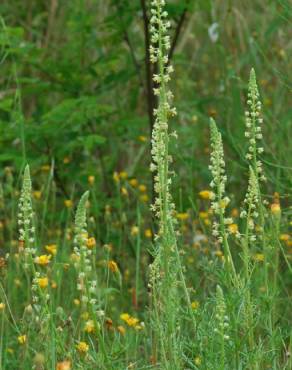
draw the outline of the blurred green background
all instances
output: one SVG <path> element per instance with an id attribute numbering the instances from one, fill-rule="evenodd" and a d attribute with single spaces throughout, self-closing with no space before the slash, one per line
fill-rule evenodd
<path id="1" fill-rule="evenodd" d="M 51 0 L 2 0 L 0 7 L 1 16 L 0 51 L 0 159 L 2 166 L 14 166 L 17 174 L 27 161 L 35 174 L 54 162 L 54 176 L 59 194 L 69 198 L 74 184 L 81 192 L 87 185 L 88 176 L 93 175 L 100 193 L 100 204 L 104 205 L 114 186 L 112 179 L 113 171 L 124 171 L 150 184 L 151 176 L 149 171 L 151 118 L 148 113 L 154 103 L 150 88 L 150 73 L 147 57 L 147 22 L 150 0 L 73 0 L 69 1 Z M 208 126 L 209 116 L 215 117 L 224 137 L 231 191 L 245 192 L 246 180 L 241 187 L 246 169 L 244 158 L 244 106 L 249 70 L 253 66 L 257 73 L 264 109 L 265 161 L 270 189 L 286 196 L 291 185 L 291 84 L 290 74 L 292 61 L 291 1 L 281 0 L 211 1 L 205 0 L 172 0 L 166 5 L 172 20 L 172 39 L 173 45 L 171 59 L 175 69 L 173 88 L 178 115 L 171 125 L 178 133 L 177 148 L 172 148 L 177 176 L 175 190 L 179 195 L 179 189 L 186 188 L 188 196 L 208 185 L 209 131 Z"/>

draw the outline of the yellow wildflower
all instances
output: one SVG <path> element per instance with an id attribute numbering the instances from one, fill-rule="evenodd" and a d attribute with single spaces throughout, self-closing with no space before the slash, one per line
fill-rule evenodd
<path id="1" fill-rule="evenodd" d="M 238 225 L 234 223 L 233 223 L 229 225 L 228 224 L 228 229 L 231 234 L 236 234 L 238 231 Z"/>
<path id="2" fill-rule="evenodd" d="M 86 312 L 84 312 L 81 314 L 81 318 L 84 320 L 88 320 L 89 316 L 89 314 L 86 310 Z"/>
<path id="3" fill-rule="evenodd" d="M 96 241 L 94 237 L 91 237 L 87 239 L 87 243 L 86 244 L 88 249 L 91 249 L 95 247 L 96 245 Z"/>
<path id="4" fill-rule="evenodd" d="M 138 138 L 139 141 L 142 142 L 146 142 L 147 141 L 147 137 L 143 135 L 140 135 Z"/>
<path id="5" fill-rule="evenodd" d="M 254 260 L 257 262 L 263 262 L 264 260 L 264 254 L 258 253 L 254 255 Z"/>
<path id="6" fill-rule="evenodd" d="M 198 356 L 196 357 L 195 357 L 194 361 L 195 365 L 200 366 L 202 362 L 200 357 Z"/>
<path id="7" fill-rule="evenodd" d="M 125 335 L 126 331 L 125 327 L 121 325 L 120 324 L 117 328 L 118 332 L 122 335 Z"/>
<path id="8" fill-rule="evenodd" d="M 45 266 L 49 264 L 51 257 L 51 255 L 43 255 L 36 257 L 34 261 L 35 261 L 36 264 L 43 266 Z"/>
<path id="9" fill-rule="evenodd" d="M 286 243 L 289 241 L 290 237 L 290 235 L 288 234 L 281 234 L 279 238 L 281 242 L 282 241 Z"/>
<path id="10" fill-rule="evenodd" d="M 183 213 L 178 213 L 176 214 L 176 218 L 181 221 L 184 221 L 188 219 L 189 218 L 189 214 L 185 212 Z"/>
<path id="11" fill-rule="evenodd" d="M 60 362 L 57 363 L 56 370 L 71 370 L 71 362 L 67 360 Z"/>
<path id="12" fill-rule="evenodd" d="M 70 157 L 64 157 L 63 159 L 63 163 L 66 164 L 70 163 L 71 160 Z"/>
<path id="13" fill-rule="evenodd" d="M 79 306 L 80 304 L 80 300 L 78 299 L 74 299 L 73 301 L 74 305 Z"/>
<path id="14" fill-rule="evenodd" d="M 93 320 L 89 320 L 87 321 L 86 322 L 84 328 L 85 332 L 90 333 L 92 333 L 94 330 L 95 326 Z"/>
<path id="15" fill-rule="evenodd" d="M 41 199 L 42 193 L 43 192 L 39 191 L 35 190 L 37 191 L 33 191 L 33 197 L 38 200 Z"/>
<path id="16" fill-rule="evenodd" d="M 111 260 L 109 261 L 108 262 L 108 268 L 114 273 L 118 272 L 119 271 L 118 266 L 116 262 L 112 260 Z"/>
<path id="17" fill-rule="evenodd" d="M 95 176 L 91 175 L 89 175 L 88 178 L 88 183 L 92 186 L 94 184 L 95 180 Z"/>
<path id="18" fill-rule="evenodd" d="M 5 303 L 1 302 L 0 305 L 0 311 L 3 311 L 5 308 Z"/>
<path id="19" fill-rule="evenodd" d="M 66 208 L 72 208 L 73 207 L 73 203 L 72 200 L 68 199 L 66 199 L 65 201 L 64 199 L 64 204 Z"/>
<path id="20" fill-rule="evenodd" d="M 208 218 L 209 214 L 208 212 L 202 211 L 200 212 L 199 213 L 199 217 L 203 219 L 204 219 Z"/>
<path id="21" fill-rule="evenodd" d="M 281 213 L 281 208 L 279 203 L 275 203 L 271 204 L 271 213 L 276 216 L 280 215 Z"/>
<path id="22" fill-rule="evenodd" d="M 197 310 L 198 309 L 200 304 L 199 301 L 193 301 L 191 304 L 191 306 L 193 310 Z"/>
<path id="23" fill-rule="evenodd" d="M 134 317 L 130 317 L 126 322 L 129 326 L 136 327 L 136 326 L 139 322 L 139 321 L 138 319 Z"/>
<path id="24" fill-rule="evenodd" d="M 129 182 L 130 185 L 135 188 L 136 187 L 138 186 L 138 180 L 134 178 L 132 179 L 130 179 Z"/>
<path id="25" fill-rule="evenodd" d="M 50 165 L 43 165 L 42 167 L 41 165 L 41 170 L 44 172 L 49 172 L 51 167 Z"/>
<path id="26" fill-rule="evenodd" d="M 140 195 L 139 199 L 144 203 L 147 203 L 149 200 L 149 196 L 147 194 L 144 194 Z"/>
<path id="27" fill-rule="evenodd" d="M 37 281 L 40 288 L 43 289 L 47 287 L 48 285 L 48 278 L 46 277 L 42 277 L 44 278 L 38 278 Z"/>
<path id="28" fill-rule="evenodd" d="M 56 289 L 58 285 L 57 284 L 55 281 L 52 281 L 51 284 L 52 289 Z"/>
<path id="29" fill-rule="evenodd" d="M 139 191 L 143 193 L 144 192 L 146 192 L 147 188 L 144 184 L 140 184 L 138 187 Z"/>
<path id="30" fill-rule="evenodd" d="M 152 238 L 152 233 L 151 228 L 150 230 L 149 228 L 145 230 L 144 234 L 146 238 Z"/>
<path id="31" fill-rule="evenodd" d="M 89 349 L 89 345 L 85 342 L 82 341 L 78 343 L 76 347 L 79 352 L 83 354 L 87 353 Z"/>
<path id="32" fill-rule="evenodd" d="M 124 313 L 120 315 L 121 320 L 126 321 L 130 318 L 130 315 L 128 313 Z"/>
<path id="33" fill-rule="evenodd" d="M 139 319 L 136 318 L 131 316 L 127 313 L 124 313 L 120 315 L 121 320 L 125 321 L 126 322 L 128 326 L 135 327 L 139 323 Z"/>
<path id="34" fill-rule="evenodd" d="M 52 255 L 56 255 L 57 251 L 57 247 L 56 244 L 49 244 L 51 245 L 46 245 L 45 248 L 47 251 L 48 252 Z"/>
<path id="35" fill-rule="evenodd" d="M 25 335 L 20 335 L 19 337 L 18 335 L 17 341 L 18 339 L 18 343 L 22 345 L 26 343 L 27 339 L 27 336 Z"/>
<path id="36" fill-rule="evenodd" d="M 125 171 L 121 171 L 119 174 L 119 177 L 122 179 L 127 179 L 128 175 L 129 174 Z"/>
<path id="37" fill-rule="evenodd" d="M 206 200 L 210 200 L 214 198 L 214 193 L 212 191 L 208 190 L 203 190 L 199 192 L 199 196 L 203 199 Z"/>
<path id="38" fill-rule="evenodd" d="M 139 230 L 138 226 L 132 226 L 131 231 L 131 235 L 134 236 L 138 235 L 139 234 Z"/>
<path id="39" fill-rule="evenodd" d="M 128 196 L 128 190 L 124 187 L 122 187 L 121 190 L 121 194 L 126 197 Z"/>

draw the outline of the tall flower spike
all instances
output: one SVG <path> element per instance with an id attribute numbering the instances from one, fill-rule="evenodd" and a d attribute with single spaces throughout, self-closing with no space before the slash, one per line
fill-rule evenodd
<path id="1" fill-rule="evenodd" d="M 75 254 L 79 257 L 79 261 L 75 265 L 78 271 L 78 281 L 77 288 L 80 292 L 81 296 L 81 300 L 85 307 L 88 303 L 91 305 L 95 305 L 96 301 L 95 295 L 96 291 L 96 281 L 91 279 L 91 275 L 92 267 L 90 259 L 92 252 L 87 246 L 88 238 L 86 216 L 87 216 L 86 205 L 89 195 L 88 191 L 83 194 L 80 200 L 77 209 L 75 219 L 75 234 L 74 243 L 75 245 L 74 250 Z"/>
<path id="2" fill-rule="evenodd" d="M 153 112 L 156 117 L 152 134 L 152 163 L 150 168 L 153 172 L 157 172 L 154 178 L 155 182 L 154 188 L 157 195 L 155 202 L 152 206 L 152 208 L 160 222 L 160 233 L 163 233 L 163 228 L 170 219 L 175 222 L 172 216 L 174 208 L 171 198 L 169 187 L 172 181 L 170 176 L 169 165 L 171 158 L 168 153 L 169 134 L 168 131 L 168 118 L 172 116 L 176 115 L 176 109 L 170 105 L 173 97 L 171 92 L 168 88 L 168 84 L 170 80 L 170 76 L 173 71 L 173 67 L 169 64 L 168 55 L 168 51 L 170 47 L 170 39 L 167 33 L 170 23 L 167 19 L 167 13 L 163 8 L 165 4 L 165 0 L 153 0 L 152 4 L 150 24 L 151 40 L 150 54 L 152 63 L 157 63 L 158 71 L 153 77 L 155 85 L 154 93 L 158 98 L 158 108 Z"/>
<path id="3" fill-rule="evenodd" d="M 262 140 L 262 136 L 261 125 L 263 121 L 261 114 L 262 105 L 259 99 L 259 93 L 257 84 L 256 79 L 256 75 L 254 69 L 251 69 L 248 88 L 248 99 L 247 101 L 248 109 L 245 113 L 246 119 L 246 127 L 245 136 L 249 139 L 248 153 L 246 154 L 246 158 L 249 162 L 253 169 L 257 178 L 260 180 L 265 181 L 265 176 L 263 175 L 262 162 L 258 158 L 258 154 L 262 154 L 264 151 L 263 147 L 258 147 L 256 143 Z"/>
<path id="4" fill-rule="evenodd" d="M 247 218 L 247 228 L 250 241 L 252 242 L 256 240 L 255 227 L 256 220 L 259 216 L 259 187 L 258 183 L 257 178 L 252 167 L 250 165 L 249 170 L 249 180 L 247 192 L 244 202 L 246 206 L 246 210 L 243 210 L 240 215 L 243 218 Z"/>
<path id="5" fill-rule="evenodd" d="M 77 207 L 75 218 L 75 230 L 76 236 L 77 238 L 81 236 L 85 231 L 86 234 L 86 225 L 87 227 L 86 218 L 86 204 L 88 200 L 89 194 L 89 193 L 87 190 L 82 196 Z"/>
<path id="6" fill-rule="evenodd" d="M 221 217 L 224 224 L 232 224 L 233 221 L 232 218 L 224 218 L 225 213 L 225 209 L 230 201 L 230 200 L 225 194 L 225 189 L 227 178 L 225 171 L 225 166 L 223 146 L 222 138 L 221 134 L 218 130 L 215 122 L 211 117 L 210 121 L 211 139 L 211 145 L 212 151 L 210 160 L 212 164 L 208 167 L 211 171 L 213 179 L 210 184 L 214 191 L 213 196 L 211 207 L 213 210 L 215 215 Z M 218 240 L 221 244 L 223 242 L 222 227 L 220 231 L 219 223 L 215 221 L 213 225 L 213 234 Z"/>
<path id="7" fill-rule="evenodd" d="M 35 240 L 35 228 L 33 224 L 33 219 L 32 198 L 31 194 L 32 190 L 32 184 L 31 182 L 29 166 L 27 165 L 24 171 L 22 188 L 18 208 L 19 208 L 18 213 L 19 240 L 21 246 L 25 247 L 24 251 L 26 256 L 30 255 L 32 256 L 36 253 L 36 249 L 34 248 Z"/>

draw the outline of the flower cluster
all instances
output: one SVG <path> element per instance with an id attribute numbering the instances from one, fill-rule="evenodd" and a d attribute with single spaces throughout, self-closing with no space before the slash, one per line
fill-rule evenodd
<path id="1" fill-rule="evenodd" d="M 211 134 L 211 147 L 212 149 L 209 168 L 212 174 L 212 180 L 210 184 L 211 188 L 214 189 L 214 192 L 210 192 L 211 196 L 211 207 L 215 215 L 219 216 L 220 223 L 216 221 L 214 221 L 213 226 L 213 234 L 218 240 L 221 244 L 223 241 L 223 236 L 220 230 L 220 224 L 229 225 L 233 224 L 233 219 L 230 217 L 224 217 L 226 208 L 230 201 L 230 200 L 225 194 L 225 189 L 227 178 L 225 171 L 225 166 L 223 146 L 221 133 L 219 132 L 215 122 L 212 118 L 210 122 Z M 236 236 L 240 236 L 239 235 L 238 231 L 235 232 Z M 228 228 L 227 231 L 231 232 L 230 228 Z"/>
<path id="2" fill-rule="evenodd" d="M 94 305 L 96 301 L 95 295 L 97 282 L 91 279 L 91 275 L 92 267 L 90 258 L 92 254 L 92 250 L 87 246 L 88 240 L 87 226 L 86 217 L 86 204 L 88 200 L 89 193 L 85 192 L 81 198 L 77 208 L 75 219 L 75 225 L 74 252 L 79 258 L 76 259 L 75 266 L 78 272 L 78 281 L 77 288 L 80 292 L 81 296 L 81 300 L 85 307 L 88 303 Z"/>
<path id="3" fill-rule="evenodd" d="M 246 196 L 244 202 L 246 206 L 246 210 L 243 210 L 240 215 L 241 218 L 247 218 L 247 228 L 250 241 L 252 242 L 256 240 L 256 236 L 254 232 L 256 219 L 258 218 L 259 214 L 258 210 L 259 206 L 259 187 L 257 179 L 254 171 L 250 165 L 249 172 L 250 170 L 249 182 Z"/>
<path id="4" fill-rule="evenodd" d="M 215 316 L 216 320 L 214 331 L 216 333 L 220 335 L 222 341 L 231 339 L 230 338 L 227 331 L 229 326 L 229 319 L 227 315 L 226 314 L 226 306 L 223 292 L 220 286 L 218 285 L 217 284 L 216 293 L 216 312 Z"/>
<path id="5" fill-rule="evenodd" d="M 153 0 L 152 4 L 150 24 L 151 39 L 150 54 L 151 63 L 157 63 L 158 73 L 153 75 L 153 80 L 155 85 L 154 92 L 158 100 L 158 107 L 154 110 L 155 120 L 152 136 L 152 158 L 151 171 L 156 172 L 155 178 L 155 191 L 157 195 L 155 202 L 151 207 L 160 221 L 160 232 L 170 218 L 174 222 L 173 216 L 174 206 L 172 202 L 169 187 L 172 181 L 170 177 L 169 164 L 172 160 L 168 153 L 169 134 L 168 131 L 168 118 L 176 115 L 176 109 L 171 104 L 173 96 L 167 85 L 170 80 L 170 76 L 173 71 L 173 67 L 169 64 L 168 51 L 170 47 L 170 40 L 167 32 L 171 24 L 167 19 L 167 13 L 163 8 L 165 4 L 165 0 Z M 177 136 L 174 132 L 172 135 Z"/>
<path id="6" fill-rule="evenodd" d="M 260 180 L 265 181 L 266 179 L 263 174 L 262 163 L 258 158 L 258 154 L 262 154 L 264 151 L 263 147 L 257 147 L 257 141 L 259 141 L 263 138 L 261 129 L 261 125 L 263 121 L 260 114 L 261 114 L 262 105 L 259 99 L 259 93 L 256 80 L 256 75 L 254 69 L 251 69 L 248 90 L 248 97 L 247 104 L 249 108 L 245 113 L 246 119 L 246 127 L 245 136 L 249 139 L 248 153 L 246 154 L 246 158 L 249 162 L 253 169 L 256 175 Z"/>
<path id="7" fill-rule="evenodd" d="M 25 247 L 24 250 L 26 257 L 33 256 L 36 252 L 36 248 L 34 247 L 35 241 L 35 228 L 33 224 L 32 195 L 31 197 L 32 189 L 32 184 L 31 182 L 29 166 L 27 165 L 24 172 L 21 194 L 19 201 L 18 221 L 19 231 L 19 243 L 21 248 Z M 27 266 L 28 258 L 26 258 L 26 268 Z"/>

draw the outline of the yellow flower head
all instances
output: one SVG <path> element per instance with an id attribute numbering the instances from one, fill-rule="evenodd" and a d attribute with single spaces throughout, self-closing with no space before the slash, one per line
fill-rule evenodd
<path id="1" fill-rule="evenodd" d="M 202 362 L 200 357 L 198 356 L 196 357 L 195 357 L 194 361 L 195 365 L 200 366 Z"/>
<path id="2" fill-rule="evenodd" d="M 228 229 L 231 234 L 236 234 L 238 231 L 238 225 L 234 223 L 233 223 L 229 225 L 228 224 Z"/>
<path id="3" fill-rule="evenodd" d="M 146 203 L 149 201 L 149 196 L 146 194 L 141 194 L 139 198 L 141 202 Z"/>
<path id="4" fill-rule="evenodd" d="M 145 185 L 141 184 L 138 186 L 139 191 L 143 193 L 144 192 L 146 192 L 147 188 Z"/>
<path id="5" fill-rule="evenodd" d="M 49 254 L 50 253 L 52 255 L 56 255 L 57 251 L 57 245 L 55 244 L 49 244 L 51 245 L 46 245 L 45 248 Z"/>
<path id="6" fill-rule="evenodd" d="M 139 234 L 139 230 L 138 226 L 132 226 L 131 231 L 131 235 L 134 236 L 138 235 Z"/>
<path id="7" fill-rule="evenodd" d="M 279 238 L 281 240 L 279 241 L 288 242 L 290 238 L 290 235 L 288 234 L 281 234 Z"/>
<path id="8" fill-rule="evenodd" d="M 271 204 L 271 213 L 276 216 L 280 215 L 281 213 L 281 207 L 279 203 L 275 203 Z"/>
<path id="9" fill-rule="evenodd" d="M 89 349 L 89 345 L 85 342 L 82 341 L 78 343 L 76 347 L 79 352 L 83 354 L 87 353 Z"/>
<path id="10" fill-rule="evenodd" d="M 130 318 L 130 315 L 128 313 L 124 313 L 120 315 L 121 320 L 126 321 Z"/>
<path id="11" fill-rule="evenodd" d="M 258 253 L 254 255 L 254 260 L 257 262 L 263 262 L 264 260 L 264 254 Z"/>
<path id="12" fill-rule="evenodd" d="M 51 167 L 50 165 L 44 165 L 42 166 L 41 167 L 41 171 L 45 172 L 49 172 Z"/>
<path id="13" fill-rule="evenodd" d="M 48 285 L 48 278 L 46 277 L 42 277 L 44 278 L 38 278 L 37 280 L 38 284 L 41 289 L 45 289 Z"/>
<path id="14" fill-rule="evenodd" d="M 58 285 L 57 284 L 55 281 L 52 281 L 51 284 L 52 289 L 56 289 Z"/>
<path id="15" fill-rule="evenodd" d="M 36 264 L 43 266 L 45 266 L 49 264 L 51 257 L 51 255 L 43 255 L 36 257 L 34 261 L 35 261 Z"/>
<path id="16" fill-rule="evenodd" d="M 94 184 L 95 180 L 95 176 L 91 175 L 89 175 L 88 178 L 88 183 L 92 186 Z"/>
<path id="17" fill-rule="evenodd" d="M 123 179 L 127 179 L 128 177 L 128 173 L 125 171 L 121 171 L 119 174 L 119 178 Z"/>
<path id="18" fill-rule="evenodd" d="M 184 221 L 188 219 L 189 218 L 189 214 L 185 212 L 186 213 L 178 213 L 176 214 L 176 218 L 181 221 Z"/>
<path id="19" fill-rule="evenodd" d="M 0 305 L 0 311 L 3 311 L 5 308 L 5 303 L 1 302 Z"/>
<path id="20" fill-rule="evenodd" d="M 41 191 L 34 191 L 33 193 L 33 197 L 38 200 L 41 199 L 42 193 Z"/>
<path id="21" fill-rule="evenodd" d="M 66 199 L 65 201 L 64 199 L 64 204 L 66 208 L 72 208 L 73 207 L 73 203 L 72 200 L 68 199 Z"/>
<path id="22" fill-rule="evenodd" d="M 90 249 L 94 248 L 96 245 L 96 241 L 94 237 L 91 237 L 87 239 L 87 243 L 85 244 L 87 244 L 87 248 Z"/>
<path id="23" fill-rule="evenodd" d="M 126 331 L 125 327 L 121 325 L 117 326 L 117 328 L 118 332 L 122 335 L 125 335 Z"/>
<path id="24" fill-rule="evenodd" d="M 139 319 L 136 318 L 131 316 L 127 313 L 123 313 L 125 314 L 121 314 L 120 317 L 122 320 L 126 322 L 128 326 L 132 327 L 136 327 L 139 323 Z"/>
<path id="25" fill-rule="evenodd" d="M 197 310 L 198 309 L 200 304 L 199 301 L 193 301 L 191 304 L 191 306 L 193 310 Z"/>
<path id="26" fill-rule="evenodd" d="M 120 178 L 118 173 L 116 172 L 114 172 L 113 175 L 113 179 L 117 184 L 120 180 Z"/>
<path id="27" fill-rule="evenodd" d="M 132 179 L 130 179 L 129 182 L 130 185 L 135 188 L 136 187 L 138 186 L 138 180 L 134 178 Z"/>
<path id="28" fill-rule="evenodd" d="M 24 345 L 25 344 L 27 340 L 27 336 L 25 335 L 19 335 L 17 339 L 19 344 Z"/>
<path id="29" fill-rule="evenodd" d="M 56 370 L 71 370 L 71 362 L 67 360 L 60 362 L 57 363 Z"/>
<path id="30" fill-rule="evenodd" d="M 212 191 L 208 190 L 203 190 L 199 192 L 199 196 L 203 199 L 206 200 L 212 200 L 214 197 L 214 193 Z"/>
<path id="31" fill-rule="evenodd" d="M 118 272 L 119 271 L 118 266 L 116 262 L 112 260 L 111 260 L 109 261 L 108 262 L 108 268 L 114 273 Z"/>
<path id="32" fill-rule="evenodd" d="M 146 238 L 152 238 L 152 233 L 151 229 L 147 228 L 149 229 L 146 229 L 144 233 Z"/>
<path id="33" fill-rule="evenodd" d="M 146 142 L 147 141 L 147 137 L 143 135 L 140 135 L 138 138 L 139 141 L 142 142 Z"/>
<path id="34" fill-rule="evenodd" d="M 128 190 L 124 187 L 121 188 L 121 193 L 122 195 L 127 197 L 128 195 Z"/>
<path id="35" fill-rule="evenodd" d="M 81 314 L 81 318 L 84 320 L 88 320 L 89 316 L 89 313 L 88 312 L 84 312 Z"/>
<path id="36" fill-rule="evenodd" d="M 75 306 L 79 306 L 80 304 L 80 300 L 78 299 L 74 299 L 73 302 Z"/>
<path id="37" fill-rule="evenodd" d="M 85 324 L 84 328 L 85 332 L 90 333 L 92 333 L 94 330 L 95 326 L 93 320 L 89 320 L 85 322 Z"/>
<path id="38" fill-rule="evenodd" d="M 199 216 L 201 219 L 205 219 L 209 217 L 209 213 L 204 211 L 200 211 L 202 212 L 199 212 Z"/>

